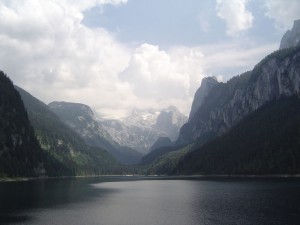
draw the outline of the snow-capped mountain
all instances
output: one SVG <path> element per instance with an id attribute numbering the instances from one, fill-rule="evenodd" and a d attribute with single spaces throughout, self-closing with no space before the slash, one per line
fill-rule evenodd
<path id="1" fill-rule="evenodd" d="M 161 111 L 149 110 L 140 110 L 136 109 L 126 118 L 122 120 L 106 120 L 98 117 L 89 106 L 77 103 L 55 102 L 49 104 L 49 107 L 70 127 L 83 137 L 84 140 L 90 145 L 100 147 L 106 149 L 116 156 L 120 161 L 125 163 L 136 162 L 136 160 L 128 160 L 124 155 L 128 154 L 137 156 L 134 158 L 138 159 L 139 155 L 133 154 L 133 150 L 137 151 L 144 154 L 148 152 L 152 145 L 161 137 L 169 137 L 172 141 L 176 140 L 182 125 L 187 121 L 187 117 L 180 113 L 176 107 L 172 106 Z"/>
<path id="2" fill-rule="evenodd" d="M 153 144 L 161 137 L 168 137 L 174 141 L 177 137 L 180 129 L 183 124 L 187 121 L 187 117 L 179 112 L 178 108 L 171 106 L 161 111 L 149 110 L 142 110 L 134 109 L 130 115 L 126 118 L 121 121 L 119 120 L 107 120 L 101 122 L 103 126 L 113 139 L 115 141 L 121 145 L 124 145 L 143 153 L 147 153 Z"/>

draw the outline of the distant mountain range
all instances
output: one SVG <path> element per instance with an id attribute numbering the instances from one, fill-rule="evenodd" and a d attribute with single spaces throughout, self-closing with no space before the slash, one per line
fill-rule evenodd
<path id="1" fill-rule="evenodd" d="M 94 113 L 90 107 L 86 105 L 77 103 L 59 102 L 53 102 L 48 105 L 50 110 L 58 116 L 65 124 L 79 135 L 88 145 L 105 149 L 112 155 L 120 162 L 126 164 L 131 164 L 136 163 L 141 159 L 142 154 L 126 146 L 122 146 L 114 140 L 110 134 L 96 117 Z"/>
<path id="2" fill-rule="evenodd" d="M 177 138 L 181 127 L 187 120 L 186 116 L 180 113 L 176 107 L 170 107 L 160 112 L 158 111 L 150 110 L 144 111 L 135 109 L 128 117 L 122 120 L 105 120 L 101 118 L 98 118 L 89 106 L 83 104 L 62 102 L 53 102 L 49 104 L 50 109 L 67 125 L 75 131 L 90 145 L 104 148 L 110 152 L 119 160 L 123 163 L 137 163 L 143 154 L 147 153 L 153 144 L 161 137 L 167 137 L 173 140 Z"/>

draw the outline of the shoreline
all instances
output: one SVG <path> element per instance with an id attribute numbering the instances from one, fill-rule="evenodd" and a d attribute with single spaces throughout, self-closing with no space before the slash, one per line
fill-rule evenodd
<path id="1" fill-rule="evenodd" d="M 98 175 L 76 176 L 71 176 L 49 177 L 13 177 L 1 178 L 0 176 L 0 183 L 13 182 L 23 182 L 37 180 L 42 180 L 63 179 L 69 179 L 86 178 L 107 177 L 114 177 L 143 178 L 158 179 L 162 178 L 169 179 L 198 179 L 196 178 L 203 179 L 221 179 L 219 178 L 228 179 L 261 179 L 282 178 L 300 178 L 300 174 L 283 174 L 261 175 L 236 175 L 228 174 L 230 175 L 218 174 L 214 174 L 210 175 Z"/>

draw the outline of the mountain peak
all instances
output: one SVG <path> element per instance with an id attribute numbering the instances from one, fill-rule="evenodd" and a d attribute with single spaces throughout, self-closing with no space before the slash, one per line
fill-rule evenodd
<path id="1" fill-rule="evenodd" d="M 91 116 L 91 117 L 95 117 L 96 116 L 92 109 L 87 105 L 80 103 L 75 103 L 60 101 L 62 102 L 56 101 L 52 102 L 47 105 L 54 111 L 62 109 L 71 113 L 75 112 L 78 114 L 83 115 L 87 115 L 87 114 Z"/>
<path id="2" fill-rule="evenodd" d="M 280 47 L 280 49 L 283 49 L 298 46 L 300 45 L 300 19 L 296 20 L 295 19 L 292 29 L 287 31 L 283 36 L 281 40 Z"/>
<path id="3" fill-rule="evenodd" d="M 218 84 L 217 78 L 214 76 L 210 77 L 206 77 L 202 79 L 201 84 L 201 85 L 197 91 L 196 91 L 192 105 L 191 110 L 189 117 L 189 120 L 191 120 L 194 116 L 202 104 L 203 104 L 204 100 L 214 86 Z"/>

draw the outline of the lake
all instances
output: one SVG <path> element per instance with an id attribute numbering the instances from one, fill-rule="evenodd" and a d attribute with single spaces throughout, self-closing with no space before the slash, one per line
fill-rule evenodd
<path id="1" fill-rule="evenodd" d="M 234 179 L 168 178 L 164 179 L 141 177 L 98 177 L 94 178 L 60 179 L 38 180 L 22 182 L 12 182 L 0 183 L 0 224 L 53 225 L 198 225 L 294 225 L 300 223 L 300 180 L 295 178 L 251 179 Z"/>

